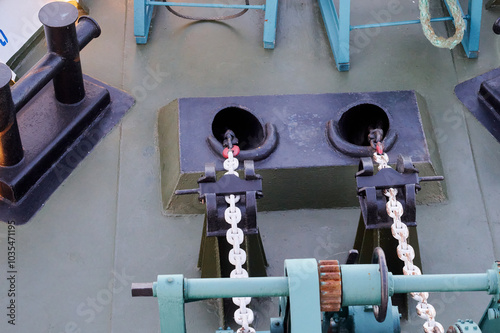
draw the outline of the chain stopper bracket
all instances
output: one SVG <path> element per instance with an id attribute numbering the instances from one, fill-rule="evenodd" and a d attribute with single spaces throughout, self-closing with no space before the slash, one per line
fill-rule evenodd
<path id="1" fill-rule="evenodd" d="M 413 165 L 411 158 L 399 155 L 396 166 L 396 170 L 389 168 L 383 168 L 374 175 L 374 166 L 372 158 L 365 157 L 360 159 L 359 170 L 356 174 L 357 190 L 360 205 L 364 222 L 367 229 L 389 228 L 392 224 L 392 220 L 385 208 L 386 200 L 383 192 L 390 188 L 394 188 L 398 190 L 397 200 L 402 204 L 405 213 L 401 218 L 402 222 L 409 226 L 416 226 L 416 193 L 421 189 L 420 182 L 425 181 L 437 181 L 445 179 L 441 176 L 423 177 L 419 177 L 418 171 Z"/>

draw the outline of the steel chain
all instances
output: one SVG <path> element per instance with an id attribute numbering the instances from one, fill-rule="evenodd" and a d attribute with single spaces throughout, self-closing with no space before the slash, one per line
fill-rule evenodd
<path id="1" fill-rule="evenodd" d="M 233 247 L 229 252 L 229 260 L 235 267 L 230 274 L 230 278 L 248 278 L 248 273 L 243 267 L 246 261 L 246 252 L 239 246 L 243 243 L 244 237 L 242 229 L 238 228 L 238 224 L 241 220 L 241 210 L 235 204 L 240 201 L 240 196 L 232 194 L 224 197 L 229 206 L 225 211 L 225 220 L 231 226 L 226 233 L 226 239 Z M 251 302 L 251 297 L 233 297 L 233 303 L 239 307 L 234 314 L 234 319 L 237 324 L 243 326 L 237 330 L 237 333 L 256 333 L 255 329 L 249 326 L 254 321 L 254 315 L 252 310 L 246 307 Z M 228 149 L 228 157 L 224 162 L 224 169 L 227 170 L 225 174 L 239 176 L 236 170 L 239 165 L 238 159 L 234 157 L 232 149 Z"/>
<path id="2" fill-rule="evenodd" d="M 393 220 L 391 227 L 391 231 L 394 238 L 398 241 L 397 252 L 398 258 L 404 262 L 403 275 L 421 275 L 421 269 L 412 263 L 415 257 L 415 252 L 412 246 L 408 243 L 409 229 L 401 220 L 403 213 L 403 209 L 402 205 L 397 199 L 398 190 L 394 188 L 384 189 L 384 194 L 387 198 L 386 209 L 388 214 Z M 418 302 L 416 307 L 417 315 L 426 321 L 423 325 L 423 329 L 425 333 L 445 333 L 444 328 L 440 323 L 435 320 L 436 314 L 435 308 L 427 302 L 429 295 L 427 292 L 418 292 L 416 293 L 411 293 L 412 298 Z M 376 151 L 373 155 L 374 162 L 378 164 L 378 170 L 391 167 L 388 165 L 389 159 L 387 153 L 380 154 Z"/>

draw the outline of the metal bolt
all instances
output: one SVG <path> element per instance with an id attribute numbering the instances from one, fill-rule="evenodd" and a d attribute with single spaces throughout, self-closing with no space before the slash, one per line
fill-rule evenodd
<path id="1" fill-rule="evenodd" d="M 174 281 L 173 278 L 168 278 L 167 281 L 168 283 L 172 283 Z"/>
<path id="2" fill-rule="evenodd" d="M 497 309 L 491 308 L 489 309 L 488 310 L 488 314 L 487 312 L 488 318 L 489 320 L 493 320 L 499 318 L 500 318 L 500 311 Z"/>

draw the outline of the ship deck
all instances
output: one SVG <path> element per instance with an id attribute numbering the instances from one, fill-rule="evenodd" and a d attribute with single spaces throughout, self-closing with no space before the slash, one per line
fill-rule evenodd
<path id="1" fill-rule="evenodd" d="M 158 302 L 152 298 L 131 298 L 130 283 L 155 281 L 157 274 L 183 274 L 187 277 L 198 277 L 197 259 L 204 215 L 165 216 L 162 211 L 158 144 L 156 134 L 158 109 L 177 98 L 198 97 L 415 90 L 427 103 L 435 138 L 427 138 L 429 145 L 438 149 L 447 191 L 446 202 L 417 206 L 418 233 L 424 273 L 483 273 L 500 257 L 500 145 L 460 102 L 453 92 L 457 84 L 500 66 L 500 38 L 490 29 L 500 11 L 483 10 L 479 59 L 467 59 L 461 46 L 453 50 L 435 48 L 426 39 L 419 24 L 371 30 L 371 37 L 359 30 L 351 33 L 351 69 L 347 72 L 337 72 L 317 0 L 283 1 L 279 2 L 276 49 L 266 51 L 262 46 L 264 12 L 250 11 L 241 17 L 224 23 L 190 22 L 173 16 L 164 7 L 156 10 L 149 43 L 137 46 L 133 34 L 133 0 L 89 1 L 84 3 L 102 27 L 102 35 L 84 49 L 81 56 L 84 73 L 133 94 L 137 102 L 122 121 L 79 165 L 28 224 L 16 227 L 18 311 L 15 327 L 8 324 L 5 315 L 7 282 L 4 277 L 0 282 L 2 313 L 0 332 L 159 332 Z M 353 244 L 360 212 L 359 208 L 258 212 L 258 223 L 269 263 L 268 275 L 283 275 L 283 260 L 290 258 L 345 259 Z M 437 320 L 447 327 L 459 318 L 479 320 L 491 297 L 483 293 L 432 293 L 430 299 L 438 313 Z M 374 21 L 383 13 L 390 13 L 390 21 L 418 18 L 418 1 L 392 1 L 400 8 L 399 13 L 389 12 L 388 1 L 353 1 L 351 23 L 358 24 Z M 215 302 L 204 301 L 186 305 L 188 332 L 214 332 L 218 327 Z M 254 300 L 250 306 L 257 312 L 256 329 L 268 330 L 269 316 L 278 316 L 277 300 Z M 45 52 L 42 40 L 18 68 L 20 75 Z M 422 323 L 411 306 L 410 318 L 402 322 L 403 332 L 420 332 Z M 0 225 L 0 265 L 5 276 L 7 224 Z M 434 24 L 439 34 L 446 34 L 445 24 Z M 441 12 L 440 2 L 432 1 L 433 13 Z M 184 8 L 180 11 L 192 13 L 199 11 Z"/>

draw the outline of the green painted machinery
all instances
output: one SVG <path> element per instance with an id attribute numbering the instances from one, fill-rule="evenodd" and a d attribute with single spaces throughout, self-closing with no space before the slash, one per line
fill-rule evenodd
<path id="1" fill-rule="evenodd" d="M 338 333 L 342 332 L 361 333 L 400 333 L 400 317 L 397 307 L 392 306 L 391 298 L 394 294 L 414 292 L 450 292 L 477 291 L 486 292 L 493 297 L 478 325 L 470 320 L 460 320 L 449 327 L 447 333 L 471 332 L 496 333 L 500 332 L 500 262 L 496 262 L 492 268 L 481 274 L 431 274 L 414 276 L 402 275 L 394 275 L 388 271 L 383 251 L 377 247 L 376 262 L 371 264 L 353 264 L 339 265 L 337 261 L 316 261 L 316 259 L 293 259 L 285 260 L 285 277 L 262 277 L 239 279 L 222 278 L 188 279 L 180 275 L 160 275 L 155 283 L 132 283 L 132 296 L 153 296 L 158 298 L 161 327 L 161 333 L 186 333 L 184 303 L 216 298 L 245 297 L 279 297 L 279 317 L 270 319 L 270 329 L 259 333 Z M 218 329 L 215 333 L 233 333 L 232 329 Z"/>

